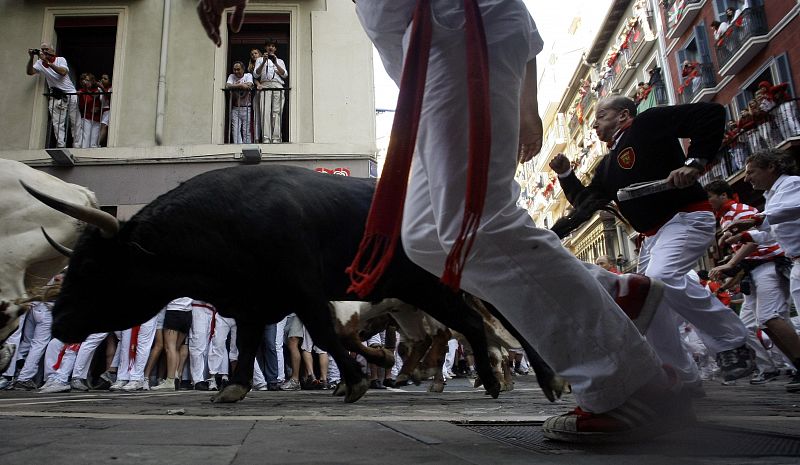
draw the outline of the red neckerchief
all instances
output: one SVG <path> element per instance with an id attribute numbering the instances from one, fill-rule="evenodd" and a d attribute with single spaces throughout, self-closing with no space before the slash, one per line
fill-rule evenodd
<path id="1" fill-rule="evenodd" d="M 45 60 L 42 60 L 43 66 L 47 67 L 54 62 L 57 56 L 55 55 L 46 54 Z"/>
<path id="2" fill-rule="evenodd" d="M 376 190 L 367 220 L 364 234 L 353 262 L 346 270 L 351 280 L 348 292 L 354 292 L 362 298 L 370 292 L 390 263 L 400 237 L 403 207 L 411 164 L 415 147 L 425 85 L 432 34 L 432 18 L 430 0 L 418 0 L 413 15 L 411 37 L 401 79 L 400 91 L 383 174 Z M 459 235 L 447 257 L 442 282 L 453 289 L 459 289 L 461 274 L 478 228 L 485 199 L 491 143 L 488 52 L 480 11 L 476 0 L 464 0 L 467 43 L 480 45 L 466 53 L 467 67 L 469 122 L 469 137 L 467 183 L 464 217 Z"/>
<path id="3" fill-rule="evenodd" d="M 633 122 L 633 118 L 628 119 L 614 134 L 612 138 L 612 141 L 607 144 L 609 150 L 614 150 L 619 140 L 627 129 L 631 126 Z"/>

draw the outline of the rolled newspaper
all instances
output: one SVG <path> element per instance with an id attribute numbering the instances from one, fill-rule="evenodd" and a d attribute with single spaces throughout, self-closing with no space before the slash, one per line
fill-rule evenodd
<path id="1" fill-rule="evenodd" d="M 637 183 L 628 186 L 617 191 L 617 195 L 618 201 L 622 202 L 636 198 L 642 197 L 669 190 L 674 189 L 674 186 L 668 184 L 666 179 Z"/>

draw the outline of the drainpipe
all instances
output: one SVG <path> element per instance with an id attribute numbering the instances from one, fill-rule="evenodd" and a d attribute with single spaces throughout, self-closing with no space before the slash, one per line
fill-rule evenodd
<path id="1" fill-rule="evenodd" d="M 164 0 L 160 61 L 157 94 L 156 124 L 155 131 L 155 141 L 157 145 L 162 145 L 163 139 L 165 112 L 166 86 L 167 58 L 169 32 L 170 28 L 170 22 L 171 0 Z"/>

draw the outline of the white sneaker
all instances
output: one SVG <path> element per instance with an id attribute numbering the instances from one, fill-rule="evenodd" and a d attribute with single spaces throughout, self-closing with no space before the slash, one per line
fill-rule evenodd
<path id="1" fill-rule="evenodd" d="M 129 381 L 125 380 L 117 380 L 110 386 L 109 390 L 112 391 L 121 391 L 123 387 L 127 385 Z"/>
<path id="2" fill-rule="evenodd" d="M 207 380 L 208 382 L 208 390 L 211 391 L 218 391 L 218 387 L 216 381 L 217 380 L 213 377 L 212 377 Z"/>
<path id="3" fill-rule="evenodd" d="M 122 386 L 120 390 L 126 392 L 138 391 L 143 390 L 144 386 L 144 381 L 140 380 L 134 380 L 136 381 L 131 381 Z"/>
<path id="4" fill-rule="evenodd" d="M 151 391 L 164 390 L 173 390 L 174 392 L 174 380 L 166 379 L 164 379 L 156 385 L 150 388 Z"/>
<path id="5" fill-rule="evenodd" d="M 150 390 L 150 384 L 149 379 L 145 379 L 144 381 L 143 379 L 143 390 L 148 391 Z"/>
<path id="6" fill-rule="evenodd" d="M 62 383 L 54 380 L 49 380 L 37 391 L 40 393 L 50 393 L 67 392 L 71 390 L 70 384 L 66 383 Z"/>

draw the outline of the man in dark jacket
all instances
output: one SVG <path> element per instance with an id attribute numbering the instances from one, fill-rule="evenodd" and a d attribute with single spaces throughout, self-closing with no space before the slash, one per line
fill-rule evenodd
<path id="1" fill-rule="evenodd" d="M 572 171 L 568 159 L 560 153 L 549 165 L 558 175 L 567 198 L 576 208 L 572 224 L 568 224 L 561 235 L 613 200 L 621 214 L 644 238 L 640 250 L 638 272 L 663 281 L 665 288 L 663 303 L 645 334 L 664 362 L 677 368 L 684 384 L 700 388 L 700 379 L 695 363 L 681 344 L 677 325 L 684 319 L 699 329 L 709 350 L 715 353 L 725 380 L 732 380 L 749 374 L 754 368 L 751 352 L 745 345 L 746 329 L 733 311 L 724 306 L 697 282 L 687 276 L 715 238 L 715 218 L 703 188 L 697 181 L 718 151 L 723 136 L 725 116 L 724 109 L 719 104 L 705 103 L 653 108 L 637 116 L 635 103 L 627 97 L 615 96 L 598 102 L 594 127 L 600 140 L 608 144 L 609 152 L 600 163 L 589 185 L 585 187 Z M 684 154 L 678 138 L 690 138 L 688 154 Z M 631 190 L 632 185 L 655 181 L 653 185 Z"/>

